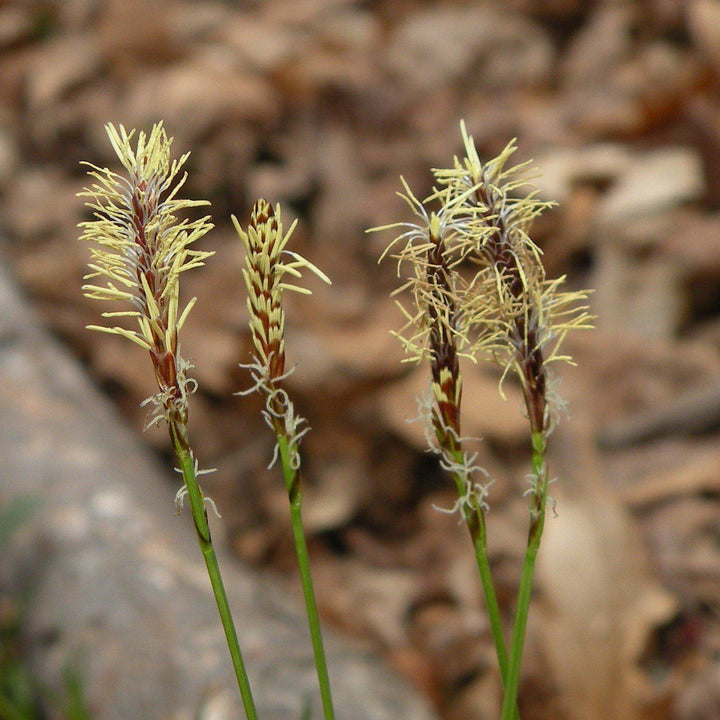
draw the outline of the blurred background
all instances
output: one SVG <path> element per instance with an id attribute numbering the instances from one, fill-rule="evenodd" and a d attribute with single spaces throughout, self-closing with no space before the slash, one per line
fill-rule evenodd
<path id="1" fill-rule="evenodd" d="M 99 313 L 79 292 L 89 249 L 76 241 L 85 210 L 76 195 L 88 181 L 80 161 L 117 167 L 103 128 L 107 121 L 146 130 L 163 119 L 177 155 L 189 150 L 187 195 L 210 200 L 216 228 L 201 243 L 217 254 L 183 281 L 187 297 L 199 297 L 183 335 L 183 354 L 194 360 L 199 389 L 191 405 L 192 438 L 201 466 L 219 469 L 205 484 L 221 510 L 232 548 L 242 562 L 277 573 L 297 592 L 285 494 L 279 472 L 266 470 L 273 444 L 255 399 L 232 397 L 249 383 L 238 362 L 248 362 L 250 347 L 241 275 L 242 251 L 228 219 L 232 212 L 245 222 L 257 196 L 281 203 L 287 223 L 299 217 L 294 246 L 333 278 L 331 288 L 314 281 L 312 297 L 287 297 L 287 345 L 291 394 L 314 430 L 303 441 L 306 482 L 305 512 L 318 594 L 326 622 L 353 636 L 370 638 L 379 652 L 431 699 L 443 718 L 475 720 L 498 717 L 498 677 L 471 549 L 457 517 L 436 511 L 454 505 L 454 490 L 425 448 L 414 397 L 427 386 L 426 368 L 402 364 L 402 347 L 389 333 L 403 322 L 389 295 L 398 283 L 393 262 L 377 263 L 389 237 L 364 232 L 369 227 L 410 218 L 397 192 L 401 173 L 420 198 L 430 190 L 430 167 L 447 167 L 461 150 L 461 117 L 487 160 L 517 136 L 519 161 L 533 158 L 542 172 L 537 182 L 542 197 L 559 202 L 533 226 L 550 276 L 567 274 L 570 288 L 592 288 L 597 329 L 567 339 L 577 367 L 564 366 L 560 390 L 570 408 L 553 438 L 551 461 L 557 516 L 549 520 L 541 557 L 522 687 L 522 708 L 527 718 L 720 718 L 720 108 L 720 0 L 444 0 L 206 0 L 0 1 L 0 248 L 5 262 L 47 325 L 80 359 L 140 435 L 146 412 L 138 406 L 154 389 L 145 354 L 124 340 L 83 330 Z M 479 460 L 495 480 L 489 498 L 489 540 L 502 608 L 511 616 L 525 542 L 528 441 L 517 388 L 506 385 L 507 402 L 498 397 L 495 369 L 466 367 L 465 432 L 481 439 Z M 167 454 L 166 434 L 154 430 L 142 436 L 160 454 Z"/>

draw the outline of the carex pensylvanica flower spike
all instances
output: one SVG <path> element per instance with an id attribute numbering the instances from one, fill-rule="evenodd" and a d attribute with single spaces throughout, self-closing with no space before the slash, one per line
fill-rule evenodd
<path id="1" fill-rule="evenodd" d="M 261 198 L 254 205 L 246 231 L 233 215 L 232 219 L 245 251 L 245 263 L 242 271 L 248 295 L 249 324 L 254 348 L 253 363 L 240 365 L 251 372 L 253 387 L 236 394 L 243 395 L 258 391 L 265 397 L 264 419 L 276 435 L 276 443 L 271 466 L 279 457 L 289 501 L 293 536 L 300 573 L 325 720 L 335 720 L 329 676 L 311 575 L 307 545 L 302 520 L 302 492 L 299 445 L 302 438 L 309 429 L 304 419 L 295 412 L 294 405 L 282 383 L 294 369 L 286 370 L 285 341 L 285 320 L 283 296 L 285 290 L 309 294 L 309 289 L 287 281 L 287 277 L 302 278 L 302 270 L 309 270 L 325 282 L 330 283 L 326 275 L 311 263 L 286 247 L 297 222 L 284 233 L 280 205 L 274 207 Z"/>
<path id="2" fill-rule="evenodd" d="M 548 440 L 561 402 L 555 391 L 549 364 L 570 358 L 558 350 L 568 330 L 591 327 L 586 291 L 566 292 L 561 288 L 566 278 L 548 279 L 542 263 L 542 251 L 528 236 L 531 221 L 553 204 L 539 199 L 530 186 L 532 175 L 528 163 L 513 166 L 509 162 L 517 147 L 512 140 L 496 158 L 483 164 L 473 141 L 461 122 L 465 156 L 455 160 L 451 169 L 434 169 L 435 188 L 425 201 L 417 200 L 403 180 L 403 196 L 419 221 L 391 224 L 374 230 L 397 228 L 402 230 L 385 252 L 397 260 L 399 275 L 405 266 L 411 267 L 408 279 L 395 293 L 410 297 L 400 306 L 406 321 L 399 334 L 410 360 L 430 360 L 432 395 L 423 405 L 432 424 L 431 447 L 437 442 L 442 456 L 441 464 L 453 474 L 461 497 L 458 503 L 473 539 L 505 690 L 503 720 L 517 718 L 516 695 L 534 562 L 540 544 L 547 500 L 548 475 L 545 460 Z M 508 372 L 515 372 L 522 388 L 531 437 L 532 456 L 530 526 L 527 552 L 523 570 L 511 653 L 507 656 L 487 555 L 484 516 L 486 505 L 480 485 L 460 480 L 477 467 L 461 453 L 460 418 L 461 381 L 459 357 L 489 357 L 503 368 L 499 391 Z"/>
<path id="3" fill-rule="evenodd" d="M 509 162 L 517 147 L 512 140 L 496 159 L 481 163 L 472 137 L 461 122 L 465 154 L 462 159 L 455 158 L 453 169 L 435 169 L 436 200 L 449 209 L 460 236 L 460 244 L 471 248 L 466 257 L 476 265 L 472 294 L 468 300 L 468 314 L 477 319 L 475 327 L 479 340 L 478 347 L 487 352 L 503 367 L 503 376 L 514 370 L 522 388 L 529 425 L 532 454 L 530 517 L 527 546 L 520 583 L 511 648 L 506 669 L 503 673 L 505 695 L 501 720 L 513 720 L 518 716 L 516 703 L 521 662 L 535 563 L 543 532 L 548 496 L 547 444 L 562 403 L 555 391 L 550 364 L 559 360 L 572 361 L 559 353 L 559 346 L 569 330 L 590 327 L 592 319 L 586 308 L 587 291 L 566 292 L 560 289 L 566 278 L 548 279 L 542 262 L 542 252 L 527 234 L 532 221 L 553 203 L 541 201 L 530 187 L 529 163 L 512 166 Z"/>
<path id="4" fill-rule="evenodd" d="M 466 257 L 477 266 L 471 295 L 467 298 L 469 314 L 478 337 L 477 348 L 489 353 L 504 369 L 503 378 L 510 369 L 515 371 L 523 389 L 528 416 L 533 432 L 550 433 L 560 401 L 554 390 L 549 364 L 562 360 L 571 363 L 571 358 L 559 352 L 560 344 L 569 330 L 590 328 L 592 320 L 585 305 L 589 291 L 563 291 L 564 277 L 548 279 L 542 262 L 542 251 L 531 239 L 528 233 L 532 220 L 555 203 L 540 200 L 530 186 L 532 179 L 529 162 L 510 166 L 509 161 L 517 148 L 513 139 L 496 158 L 483 164 L 480 160 L 472 138 L 461 123 L 465 154 L 462 160 L 456 158 L 452 169 L 436 169 L 434 173 L 438 186 L 434 197 L 449 209 L 460 236 L 458 243 L 468 249 Z"/>
<path id="5" fill-rule="evenodd" d="M 475 360 L 477 340 L 470 329 L 479 320 L 469 313 L 470 306 L 467 300 L 472 287 L 459 271 L 470 249 L 461 243 L 462 235 L 453 213 L 462 196 L 456 198 L 436 210 L 428 210 L 427 206 L 431 199 L 419 201 L 401 176 L 404 192 L 398 194 L 408 205 L 416 217 L 416 221 L 395 223 L 371 229 L 371 233 L 395 228 L 403 230 L 388 246 L 381 256 L 381 260 L 388 255 L 397 260 L 397 270 L 400 277 L 405 266 L 409 266 L 409 279 L 392 294 L 396 297 L 409 293 L 409 303 L 395 300 L 407 322 L 396 335 L 405 347 L 408 362 L 431 358 L 433 353 L 431 335 L 439 331 L 439 324 L 444 326 L 444 332 L 452 337 L 458 354 Z M 439 265 L 442 265 L 443 284 L 436 283 Z"/>
<path id="6" fill-rule="evenodd" d="M 475 464 L 476 455 L 464 451 L 460 425 L 460 408 L 462 393 L 462 379 L 459 363 L 461 355 L 474 360 L 477 339 L 473 332 L 473 325 L 478 322 L 477 316 L 469 313 L 472 284 L 458 270 L 467 257 L 468 248 L 459 242 L 462 236 L 453 213 L 456 205 L 463 200 L 461 195 L 436 211 L 427 209 L 431 198 L 424 202 L 416 197 L 402 177 L 404 193 L 397 193 L 408 205 L 416 217 L 416 221 L 396 223 L 372 229 L 373 232 L 389 229 L 403 230 L 390 244 L 381 257 L 390 254 L 397 262 L 398 274 L 408 265 L 410 277 L 392 295 L 409 294 L 411 303 L 396 301 L 406 320 L 405 326 L 395 334 L 403 344 L 409 361 L 429 360 L 431 370 L 431 383 L 429 397 L 419 399 L 420 417 L 425 423 L 429 448 L 440 456 L 441 463 L 456 479 L 460 496 L 455 506 L 465 515 L 485 506 L 486 485 L 477 481 L 477 474 L 486 472 Z"/>
<path id="7" fill-rule="evenodd" d="M 420 399 L 421 419 L 425 421 L 430 450 L 440 455 L 442 465 L 454 474 L 458 481 L 462 478 L 458 505 L 464 513 L 471 510 L 474 503 L 484 504 L 485 487 L 474 479 L 482 469 L 474 465 L 475 456 L 467 454 L 463 447 L 460 425 L 462 386 L 459 358 L 463 355 L 473 358 L 472 319 L 467 313 L 466 296 L 471 286 L 458 271 L 465 250 L 456 244 L 459 233 L 452 216 L 452 206 L 440 208 L 438 212 L 430 210 L 412 192 L 402 177 L 404 191 L 400 195 L 408 204 L 417 218 L 417 222 L 395 224 L 374 229 L 400 228 L 404 230 L 389 246 L 385 254 L 400 241 L 404 246 L 392 256 L 398 260 L 398 273 L 406 263 L 410 265 L 411 278 L 393 294 L 410 291 L 412 308 L 397 302 L 407 321 L 397 335 L 405 347 L 409 360 L 427 359 L 430 363 L 431 381 L 429 397 Z"/>
<path id="8" fill-rule="evenodd" d="M 398 262 L 398 273 L 409 263 L 411 278 L 395 293 L 409 291 L 412 306 L 410 310 L 398 303 L 407 321 L 399 335 L 411 360 L 429 359 L 432 388 L 428 397 L 419 399 L 421 418 L 424 422 L 429 449 L 440 456 L 440 464 L 453 477 L 459 497 L 450 512 L 459 510 L 471 536 L 501 672 L 504 677 L 507 667 L 507 657 L 501 616 L 491 575 L 486 539 L 485 511 L 488 483 L 477 482 L 478 474 L 488 474 L 475 463 L 478 453 L 470 454 L 464 447 L 465 439 L 461 435 L 462 378 L 459 359 L 462 353 L 474 360 L 473 325 L 479 318 L 467 311 L 473 307 L 469 301 L 474 283 L 465 279 L 458 271 L 468 252 L 453 213 L 462 196 L 453 199 L 436 212 L 426 208 L 427 202 L 419 201 L 402 179 L 405 193 L 400 194 L 420 221 L 394 224 L 372 230 L 398 228 L 404 231 L 389 245 L 389 250 L 400 243 L 401 247 L 393 256 Z"/>
<path id="9" fill-rule="evenodd" d="M 293 466 L 299 467 L 298 445 L 302 437 L 308 429 L 303 418 L 296 414 L 293 403 L 281 384 L 292 370 L 286 371 L 285 340 L 285 317 L 282 294 L 287 290 L 309 295 L 309 289 L 287 281 L 286 277 L 301 278 L 303 268 L 310 271 L 329 284 L 329 278 L 313 264 L 286 247 L 296 225 L 296 221 L 284 232 L 280 205 L 274 207 L 261 198 L 255 203 L 247 230 L 243 229 L 236 217 L 231 217 L 245 250 L 245 261 L 242 271 L 248 295 L 247 302 L 252 340 L 255 350 L 252 363 L 241 367 L 250 370 L 254 383 L 251 389 L 237 393 L 241 395 L 258 390 L 264 394 L 266 399 L 265 420 L 273 430 L 286 436 L 292 455 Z"/>
<path id="10" fill-rule="evenodd" d="M 87 205 L 93 212 L 94 219 L 81 223 L 82 239 L 92 242 L 90 268 L 83 291 L 87 297 L 127 305 L 127 308 L 101 313 L 105 318 L 126 317 L 134 318 L 137 324 L 135 330 L 117 326 L 88 326 L 92 329 L 124 336 L 148 351 L 151 357 L 159 392 L 147 401 L 153 404 L 149 424 L 179 416 L 186 423 L 188 394 L 194 389 L 194 382 L 187 377 L 189 363 L 180 356 L 178 334 L 195 302 L 193 297 L 181 311 L 179 294 L 180 274 L 201 265 L 213 253 L 192 249 L 192 245 L 213 227 L 207 216 L 196 220 L 178 219 L 177 213 L 187 208 L 208 205 L 207 201 L 177 198 L 187 176 L 179 174 L 189 154 L 170 161 L 171 141 L 159 122 L 148 136 L 141 131 L 134 148 L 132 142 L 135 131 L 128 133 L 122 125 L 117 130 L 111 123 L 105 127 L 112 145 L 127 173 L 125 177 L 111 170 L 88 164 L 95 183 L 79 194 L 89 199 Z"/>
<path id="11" fill-rule="evenodd" d="M 185 271 L 202 266 L 211 253 L 190 247 L 212 228 L 208 216 L 193 220 L 177 218 L 177 213 L 190 208 L 208 205 L 207 201 L 178 198 L 187 174 L 179 175 L 189 153 L 171 161 L 171 143 L 161 123 L 156 123 L 148 136 L 141 131 L 133 144 L 135 132 L 108 124 L 106 130 L 113 148 L 126 171 L 125 175 L 89 164 L 89 175 L 96 181 L 81 193 L 93 214 L 93 219 L 82 223 L 82 239 L 92 243 L 90 269 L 83 290 L 86 297 L 115 303 L 126 308 L 102 313 L 105 318 L 128 317 L 138 324 L 134 329 L 118 326 L 88 326 L 93 329 L 126 337 L 149 352 L 159 391 L 144 402 L 151 405 L 147 426 L 166 421 L 172 445 L 184 484 L 176 496 L 178 510 L 188 498 L 198 541 L 206 566 L 248 720 L 256 720 L 257 714 L 209 527 L 205 497 L 198 481 L 200 471 L 188 437 L 188 397 L 197 385 L 187 374 L 191 364 L 180 356 L 179 332 L 194 304 L 194 298 L 180 310 L 180 277 Z"/>

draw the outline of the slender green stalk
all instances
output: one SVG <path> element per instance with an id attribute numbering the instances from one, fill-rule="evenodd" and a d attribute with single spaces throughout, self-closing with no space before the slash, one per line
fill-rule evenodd
<path id="1" fill-rule="evenodd" d="M 532 437 L 533 450 L 532 470 L 535 481 L 535 491 L 533 495 L 533 501 L 527 547 L 521 575 L 505 688 L 502 716 L 502 720 L 511 720 L 515 717 L 517 696 L 519 687 L 520 671 L 530 603 L 536 558 L 539 550 L 544 526 L 547 498 L 548 475 L 545 460 L 545 438 L 541 432 L 533 432 Z"/>
<path id="2" fill-rule="evenodd" d="M 484 512 L 482 508 L 476 505 L 471 509 L 464 513 L 464 519 L 472 540 L 478 569 L 486 605 L 493 642 L 495 648 L 503 686 L 505 689 L 508 670 L 508 657 L 503 627 L 502 617 L 497 598 L 490 565 L 487 544 L 487 531 Z M 456 483 L 459 493 L 465 492 L 464 480 L 458 473 L 453 473 L 453 477 Z M 513 718 L 519 718 L 519 713 L 516 703 Z M 461 453 L 455 449 L 456 460 L 461 461 Z"/>
<path id="3" fill-rule="evenodd" d="M 305 603 L 323 709 L 325 720 L 334 720 L 335 717 L 329 677 L 316 600 L 311 575 L 308 550 L 301 516 L 302 500 L 302 491 L 299 470 L 295 469 L 291 460 L 292 456 L 286 437 L 282 432 L 278 432 L 277 438 L 284 479 L 290 503 L 292 529 Z"/>
<path id="4" fill-rule="evenodd" d="M 28 716 L 26 709 L 18 710 L 17 707 L 0 694 L 0 717 L 6 718 L 6 720 L 26 720 Z"/>
<path id="5" fill-rule="evenodd" d="M 469 509 L 464 514 L 465 521 L 472 541 L 490 623 L 491 632 L 497 655 L 502 681 L 504 686 L 508 665 L 508 657 L 503 629 L 502 620 L 491 571 L 487 546 L 487 538 L 485 518 L 482 508 L 474 507 L 472 513 Z M 465 492 L 464 479 L 456 473 L 452 473 L 460 495 Z M 459 463 L 462 459 L 460 452 L 456 451 L 456 457 Z"/>
<path id="6" fill-rule="evenodd" d="M 198 482 L 194 460 L 185 443 L 183 429 L 173 423 L 170 427 L 170 433 L 175 453 L 179 463 L 188 497 L 198 542 L 203 555 L 235 672 L 239 690 L 248 720 L 257 720 L 257 713 L 228 600 L 217 558 L 213 545 L 205 505 L 205 499 Z"/>
<path id="7" fill-rule="evenodd" d="M 479 573 L 484 594 L 493 640 L 495 646 L 503 685 L 507 676 L 508 658 L 500 611 L 492 578 L 487 548 L 485 519 L 482 511 L 478 509 L 474 514 L 469 514 L 465 520 L 472 539 Z"/>

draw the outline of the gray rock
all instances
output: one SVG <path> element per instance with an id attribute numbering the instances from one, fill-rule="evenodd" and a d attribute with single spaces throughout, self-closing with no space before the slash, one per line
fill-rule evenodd
<path id="1" fill-rule="evenodd" d="M 0 508 L 28 500 L 33 510 L 0 553 L 0 585 L 26 597 L 24 628 L 32 656 L 33 671 L 51 694 L 62 686 L 62 674 L 68 663 L 77 667 L 93 717 L 100 720 L 219 719 L 243 717 L 222 632 L 188 513 L 174 515 L 173 489 L 164 474 L 95 389 L 65 349 L 38 326 L 0 267 L 0 454 L 4 462 L 0 480 Z M 263 720 L 300 718 L 305 702 L 311 702 L 313 719 L 322 717 L 305 616 L 277 582 L 246 569 L 222 551 L 222 526 L 214 527 L 221 562 L 259 712 Z M 388 720 L 433 718 L 428 705 L 365 648 L 337 639 L 325 631 L 338 718 Z"/>

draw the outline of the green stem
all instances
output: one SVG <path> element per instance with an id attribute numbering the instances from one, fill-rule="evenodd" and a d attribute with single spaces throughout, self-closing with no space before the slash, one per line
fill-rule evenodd
<path id="1" fill-rule="evenodd" d="M 18 709 L 13 703 L 1 695 L 0 696 L 0 717 L 4 718 L 7 720 L 26 720 L 33 711 L 27 708 Z"/>
<path id="2" fill-rule="evenodd" d="M 288 444 L 287 437 L 278 431 L 277 438 L 284 479 L 290 503 L 291 520 L 295 547 L 298 562 L 317 674 L 325 720 L 335 720 L 331 689 L 316 600 L 311 576 L 308 550 L 301 516 L 302 492 L 299 473 L 292 461 L 293 454 Z"/>
<path id="3" fill-rule="evenodd" d="M 490 623 L 491 632 L 496 651 L 503 685 L 507 674 L 508 658 L 500 611 L 491 572 L 487 544 L 486 524 L 483 509 L 478 506 L 462 512 L 472 541 Z M 453 472 L 454 479 L 460 496 L 464 496 L 466 491 L 464 478 Z M 458 461 L 462 460 L 458 456 Z"/>
<path id="4" fill-rule="evenodd" d="M 532 437 L 533 452 L 532 469 L 535 485 L 526 553 L 522 570 L 506 680 L 501 720 L 513 720 L 517 712 L 516 708 L 522 657 L 532 590 L 535 563 L 540 546 L 544 526 L 547 497 L 548 476 L 545 461 L 545 439 L 541 432 L 533 432 Z"/>
<path id="5" fill-rule="evenodd" d="M 205 505 L 205 499 L 197 479 L 194 460 L 187 443 L 185 428 L 171 422 L 170 434 L 186 488 L 197 537 L 204 559 L 227 642 L 246 714 L 247 720 L 257 720 L 257 713 L 242 655 L 233 619 L 216 554 L 212 542 Z"/>
<path id="6" fill-rule="evenodd" d="M 498 602 L 491 571 L 487 543 L 487 532 L 484 512 L 482 507 L 476 505 L 463 514 L 473 545 L 490 625 L 491 633 L 497 656 L 503 687 L 505 687 L 508 668 L 508 657 L 503 627 L 502 617 Z M 464 478 L 458 474 L 453 473 L 458 492 L 462 496 L 466 493 L 465 482 Z M 458 462 L 462 462 L 462 454 L 458 448 L 453 452 Z"/>

